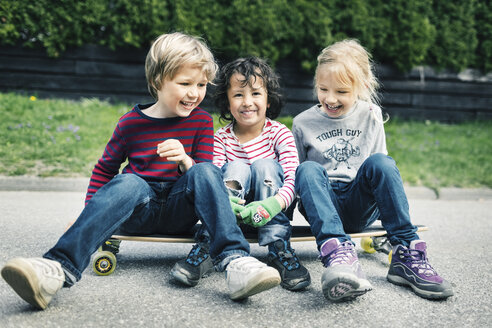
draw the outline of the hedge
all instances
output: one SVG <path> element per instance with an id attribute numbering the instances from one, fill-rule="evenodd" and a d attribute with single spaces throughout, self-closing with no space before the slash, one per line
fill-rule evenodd
<path id="1" fill-rule="evenodd" d="M 201 36 L 206 39 L 220 59 L 228 59 L 248 54 L 269 58 L 273 64 L 283 59 L 296 59 L 305 69 L 312 69 L 317 55 L 322 48 L 332 42 L 345 38 L 356 38 L 372 52 L 377 62 L 391 65 L 405 72 L 417 65 L 429 65 L 439 69 L 451 69 L 457 71 L 467 68 L 477 68 L 485 72 L 492 70 L 492 9 L 491 0 L 391 0 L 295 0 L 108 0 L 36 0 L 2 0 L 0 4 L 0 44 L 21 44 L 26 47 L 42 46 L 50 56 L 57 57 L 69 48 L 89 44 L 105 45 L 112 49 L 123 47 L 147 48 L 154 38 L 163 33 L 178 30 Z"/>

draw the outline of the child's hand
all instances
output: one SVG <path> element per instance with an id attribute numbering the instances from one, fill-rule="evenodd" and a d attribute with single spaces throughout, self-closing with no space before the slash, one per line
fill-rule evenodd
<path id="1" fill-rule="evenodd" d="M 245 223 L 254 227 L 260 227 L 266 224 L 283 209 L 274 195 L 261 201 L 257 201 L 247 204 L 241 212 L 239 212 L 239 216 L 243 219 L 244 223 Z"/>
<path id="2" fill-rule="evenodd" d="M 169 139 L 157 145 L 157 154 L 161 157 L 165 158 L 169 161 L 173 161 L 177 163 L 182 171 L 185 172 L 192 166 L 193 162 L 191 158 L 187 155 L 182 144 L 178 140 L 174 139 Z"/>
<path id="3" fill-rule="evenodd" d="M 241 211 L 245 209 L 245 208 L 242 204 L 246 203 L 244 202 L 246 201 L 242 199 L 237 197 L 231 196 L 229 196 L 231 207 L 233 211 L 236 216 L 238 225 L 242 223 L 243 223 L 243 221 L 239 214 Z"/>

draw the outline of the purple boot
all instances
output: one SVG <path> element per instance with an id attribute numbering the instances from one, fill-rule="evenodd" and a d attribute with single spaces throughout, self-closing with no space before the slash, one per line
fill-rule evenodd
<path id="1" fill-rule="evenodd" d="M 451 284 L 439 276 L 429 263 L 426 254 L 426 243 L 421 240 L 413 240 L 408 248 L 401 245 L 394 246 L 393 250 L 392 259 L 388 273 L 387 280 L 397 285 L 410 286 L 416 294 L 423 298 L 432 299 L 444 299 L 454 295 Z"/>
<path id="2" fill-rule="evenodd" d="M 353 244 L 349 241 L 341 243 L 336 237 L 328 240 L 321 246 L 320 251 L 321 260 L 326 268 L 322 275 L 321 282 L 324 295 L 327 299 L 337 302 L 350 300 L 367 292 L 373 288 L 363 273 Z"/>

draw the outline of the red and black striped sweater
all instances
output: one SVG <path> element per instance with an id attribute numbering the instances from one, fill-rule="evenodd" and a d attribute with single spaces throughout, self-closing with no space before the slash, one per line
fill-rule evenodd
<path id="1" fill-rule="evenodd" d="M 177 139 L 182 143 L 187 154 L 193 159 L 194 163 L 205 162 L 212 162 L 214 137 L 213 120 L 209 113 L 199 108 L 194 109 L 188 117 L 179 117 L 159 119 L 147 116 L 141 111 L 151 105 L 136 105 L 132 110 L 121 117 L 101 157 L 93 170 L 85 200 L 86 204 L 98 190 L 118 173 L 122 163 L 128 160 L 127 164 L 120 173 L 128 173 L 135 174 L 148 181 L 176 181 L 179 177 L 178 165 L 158 156 L 156 152 L 158 144 L 168 139 Z"/>

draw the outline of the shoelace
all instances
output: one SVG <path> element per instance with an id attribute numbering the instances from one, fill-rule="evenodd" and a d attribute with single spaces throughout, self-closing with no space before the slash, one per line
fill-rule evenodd
<path id="1" fill-rule="evenodd" d="M 426 255 L 427 254 L 423 251 L 412 249 L 404 249 L 399 251 L 400 257 L 403 260 L 407 262 L 411 262 L 411 268 L 417 268 L 419 274 L 423 274 L 427 276 L 432 276 L 437 275 L 437 273 L 430 264 L 427 259 Z"/>
<path id="2" fill-rule="evenodd" d="M 209 257 L 208 250 L 201 245 L 199 244 L 195 244 L 192 248 L 192 249 L 189 253 L 186 260 L 188 263 L 196 266 L 200 265 L 203 261 Z"/>
<path id="3" fill-rule="evenodd" d="M 294 251 L 295 250 L 289 249 L 291 248 L 286 248 L 286 249 L 277 253 L 278 256 L 280 261 L 285 268 L 290 271 L 299 268 L 300 266 L 299 260 Z"/>
<path id="4" fill-rule="evenodd" d="M 354 250 L 353 245 L 349 242 L 342 242 L 334 251 L 328 255 L 321 258 L 321 260 L 325 267 L 342 264 L 348 264 L 354 256 Z"/>

